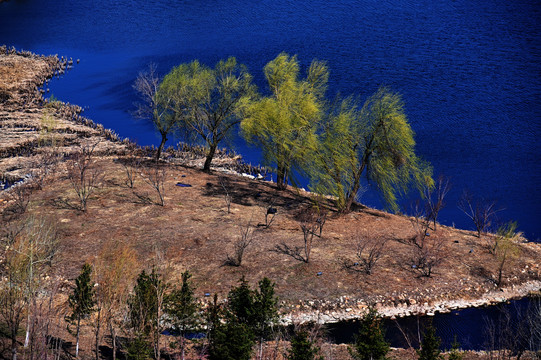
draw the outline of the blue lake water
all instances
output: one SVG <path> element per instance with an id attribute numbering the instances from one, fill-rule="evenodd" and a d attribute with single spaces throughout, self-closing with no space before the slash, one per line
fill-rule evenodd
<path id="1" fill-rule="evenodd" d="M 60 54 L 81 61 L 60 80 L 53 80 L 48 86 L 57 98 L 83 106 L 86 116 L 144 145 L 157 144 L 159 140 L 150 123 L 134 120 L 130 113 L 137 98 L 131 86 L 138 73 L 153 61 L 163 75 L 177 64 L 195 59 L 212 66 L 220 59 L 235 56 L 248 66 L 262 92 L 266 91 L 262 68 L 281 51 L 296 54 L 305 68 L 313 58 L 328 61 L 331 71 L 329 96 L 356 94 L 365 98 L 384 84 L 402 93 L 411 125 L 416 133 L 419 154 L 432 163 L 435 173 L 450 177 L 453 186 L 441 215 L 442 223 L 472 229 L 466 217 L 455 206 L 463 190 L 468 189 L 476 195 L 495 201 L 505 210 L 499 213 L 502 220 L 517 220 L 520 228 L 532 241 L 541 238 L 541 141 L 541 3 L 537 0 L 444 0 L 395 0 L 323 1 L 261 0 L 253 3 L 218 0 L 180 1 L 160 0 L 126 1 L 11 0 L 0 5 L 0 43 L 43 54 Z M 435 316 L 446 325 L 439 328 L 457 330 L 463 343 L 479 333 L 480 313 L 473 309 L 457 315 Z M 232 142 L 247 161 L 259 162 L 259 152 L 246 146 L 238 139 Z M 361 200 L 368 205 L 380 206 L 376 192 L 368 191 Z M 472 348 L 482 346 L 479 337 L 470 339 Z M 451 334 L 442 334 L 448 341 Z"/>
<path id="2" fill-rule="evenodd" d="M 264 0 L 249 4 L 221 0 L 185 1 L 148 0 L 144 1 L 66 1 L 11 0 L 0 5 L 0 43 L 44 54 L 57 54 L 82 59 L 61 81 L 53 81 L 48 87 L 59 99 L 84 106 L 87 116 L 142 144 L 156 144 L 159 140 L 149 123 L 134 120 L 130 114 L 136 97 L 131 85 L 140 70 L 154 61 L 163 75 L 173 66 L 194 59 L 213 66 L 217 60 L 233 55 L 249 67 L 262 91 L 266 90 L 261 68 L 281 51 L 297 55 L 305 67 L 314 58 L 328 61 L 331 71 L 329 96 L 357 94 L 365 98 L 383 84 L 389 86 L 403 94 L 409 119 L 415 132 L 420 155 L 433 164 L 435 173 L 450 176 L 453 187 L 441 217 L 443 223 L 471 229 L 469 221 L 455 206 L 464 189 L 496 202 L 505 210 L 499 213 L 502 220 L 516 220 L 529 238 L 535 240 L 541 237 L 540 207 L 541 145 L 539 140 L 541 119 L 541 6 L 538 0 L 446 1 L 419 0 L 307 1 Z M 259 153 L 246 147 L 241 141 L 234 141 L 236 148 L 248 161 L 259 162 Z M 380 203 L 374 191 L 369 191 L 361 198 L 364 203 L 378 207 Z"/>

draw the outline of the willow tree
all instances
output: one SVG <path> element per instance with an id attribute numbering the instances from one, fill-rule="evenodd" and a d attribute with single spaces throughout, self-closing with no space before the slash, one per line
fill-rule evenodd
<path id="1" fill-rule="evenodd" d="M 299 66 L 296 56 L 291 57 L 287 54 L 281 53 L 264 67 L 264 72 L 272 95 L 246 104 L 243 108 L 244 119 L 240 125 L 244 136 L 248 142 L 261 146 L 265 163 L 276 166 L 277 183 L 278 189 L 285 189 L 292 178 L 292 172 L 296 170 L 302 172 L 306 171 L 308 160 L 308 153 L 316 147 L 317 141 L 316 130 L 324 105 L 324 98 L 328 77 L 328 69 L 324 63 L 314 60 L 311 64 L 305 79 L 299 79 Z"/>
<path id="2" fill-rule="evenodd" d="M 230 133 L 234 126 L 239 123 L 238 110 L 240 104 L 245 102 L 255 94 L 255 88 L 252 82 L 252 78 L 244 65 L 238 64 L 234 56 L 224 60 L 219 61 L 213 70 L 197 61 L 182 64 L 172 69 L 170 73 L 165 76 L 158 89 L 158 99 L 168 99 L 168 114 L 173 117 L 175 125 L 192 140 L 199 139 L 203 141 L 208 149 L 203 169 L 208 172 L 218 146 Z"/>
<path id="3" fill-rule="evenodd" d="M 409 124 L 404 109 L 404 104 L 399 94 L 382 87 L 360 107 L 351 99 L 344 100 L 328 112 L 321 128 L 320 145 L 317 150 L 317 164 L 312 175 L 313 188 L 320 192 L 328 193 L 336 197 L 339 210 L 348 212 L 362 187 L 361 181 L 364 175 L 372 183 L 376 185 L 388 209 L 398 211 L 397 196 L 406 192 L 412 185 L 420 189 L 433 184 L 430 166 L 416 156 L 414 134 Z"/>

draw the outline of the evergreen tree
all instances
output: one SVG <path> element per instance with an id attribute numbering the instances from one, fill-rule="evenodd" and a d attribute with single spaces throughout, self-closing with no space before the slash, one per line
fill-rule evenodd
<path id="1" fill-rule="evenodd" d="M 310 340 L 308 332 L 304 330 L 300 330 L 295 332 L 294 336 L 291 340 L 291 347 L 288 353 L 288 360 L 323 360 L 323 356 L 317 356 L 320 350 L 314 342 Z"/>
<path id="2" fill-rule="evenodd" d="M 385 339 L 384 334 L 384 330 L 382 326 L 380 316 L 374 308 L 370 308 L 368 313 L 363 318 L 360 322 L 360 328 L 359 332 L 355 337 L 355 342 L 352 347 L 349 348 L 350 355 L 357 360 L 384 360 L 390 349 L 389 344 Z"/>
<path id="3" fill-rule="evenodd" d="M 180 289 L 173 290 L 165 299 L 165 312 L 169 315 L 174 330 L 179 334 L 180 340 L 181 358 L 184 359 L 184 353 L 185 347 L 184 343 L 186 334 L 189 331 L 196 329 L 199 323 L 199 307 L 194 296 L 194 292 L 191 283 L 189 281 L 192 275 L 186 270 L 182 275 L 182 284 Z"/>
<path id="4" fill-rule="evenodd" d="M 85 263 L 79 276 L 76 278 L 73 293 L 68 296 L 68 304 L 71 310 L 71 314 L 66 319 L 68 323 L 76 326 L 76 330 L 75 334 L 76 338 L 76 350 L 75 357 L 78 358 L 79 348 L 79 340 L 81 320 L 88 316 L 93 312 L 95 303 L 94 298 L 94 289 L 91 280 L 92 269 L 91 265 Z"/>
<path id="5" fill-rule="evenodd" d="M 278 319 L 278 298 L 275 296 L 274 285 L 271 280 L 266 277 L 259 281 L 259 289 L 255 291 L 254 295 L 253 314 L 253 330 L 259 341 L 259 358 L 261 358 L 263 340 L 268 336 Z"/>
<path id="6" fill-rule="evenodd" d="M 417 351 L 420 360 L 438 360 L 442 359 L 440 347 L 441 342 L 440 338 L 436 336 L 436 329 L 431 325 L 425 330 L 421 344 L 421 349 Z"/>
<path id="7" fill-rule="evenodd" d="M 150 343 L 142 336 L 137 336 L 129 342 L 127 349 L 127 358 L 130 360 L 146 360 L 152 358 L 152 347 Z"/>
<path id="8" fill-rule="evenodd" d="M 133 293 L 128 299 L 129 319 L 129 325 L 133 333 L 135 338 L 147 339 L 151 338 L 154 349 L 154 354 L 155 358 L 159 358 L 160 354 L 159 345 L 159 340 L 161 328 L 163 297 L 167 284 L 161 279 L 161 275 L 153 268 L 149 275 L 143 270 L 139 275 L 136 282 Z"/>
<path id="9" fill-rule="evenodd" d="M 463 359 L 463 355 L 460 350 L 460 344 L 457 340 L 456 335 L 455 335 L 453 343 L 450 345 L 452 346 L 450 351 L 449 354 L 448 360 L 461 360 Z"/>
<path id="10" fill-rule="evenodd" d="M 241 323 L 244 323 L 253 328 L 255 315 L 254 296 L 253 292 L 250 288 L 249 285 L 244 276 L 240 280 L 240 285 L 231 289 L 228 295 L 227 309 L 230 314 Z"/>
<path id="11" fill-rule="evenodd" d="M 248 325 L 240 322 L 235 318 L 231 316 L 226 316 L 225 320 L 225 324 L 218 324 L 212 331 L 211 336 L 211 340 L 209 344 L 209 360 L 250 360 L 254 344 L 254 334 Z"/>

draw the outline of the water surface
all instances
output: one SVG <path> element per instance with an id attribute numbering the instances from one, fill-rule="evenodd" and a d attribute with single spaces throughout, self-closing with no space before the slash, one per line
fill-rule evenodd
<path id="1" fill-rule="evenodd" d="M 331 71 L 329 96 L 357 94 L 365 98 L 381 85 L 387 85 L 403 94 L 409 119 L 415 131 L 420 155 L 433 164 L 435 173 L 450 176 L 453 186 L 447 202 L 448 206 L 441 214 L 442 222 L 468 228 L 473 227 L 455 205 L 464 189 L 497 202 L 505 210 L 500 213 L 502 220 L 515 220 L 530 239 L 538 239 L 541 233 L 540 216 L 541 145 L 539 139 L 541 120 L 541 6 L 538 0 L 445 1 L 419 0 L 307 1 L 263 0 L 250 4 L 220 0 L 184 1 L 149 0 L 143 1 L 66 1 L 11 0 L 0 5 L 0 43 L 45 54 L 56 54 L 82 59 L 62 80 L 52 82 L 49 87 L 59 99 L 84 106 L 87 116 L 142 144 L 156 144 L 160 141 L 149 123 L 134 120 L 130 114 L 136 97 L 131 85 L 140 70 L 150 62 L 157 62 L 160 73 L 165 73 L 174 65 L 195 59 L 212 66 L 217 60 L 233 55 L 249 67 L 262 91 L 266 90 L 261 68 L 281 51 L 297 54 L 304 67 L 314 58 L 328 61 Z M 238 151 L 252 162 L 260 161 L 259 153 L 247 147 L 240 141 L 234 141 Z M 369 205 L 381 206 L 376 193 L 370 190 L 361 200 Z"/>

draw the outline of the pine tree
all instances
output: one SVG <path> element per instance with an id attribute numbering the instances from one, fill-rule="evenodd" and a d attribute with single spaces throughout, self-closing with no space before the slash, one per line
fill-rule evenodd
<path id="1" fill-rule="evenodd" d="M 255 291 L 254 295 L 253 312 L 253 330 L 259 341 L 259 358 L 261 358 L 263 341 L 269 334 L 276 323 L 278 319 L 278 298 L 275 296 L 274 285 L 271 280 L 266 277 L 259 281 L 259 289 Z"/>
<path id="2" fill-rule="evenodd" d="M 380 316 L 374 308 L 370 308 L 368 313 L 366 315 L 360 322 L 360 328 L 359 332 L 355 337 L 355 342 L 353 346 L 349 348 L 350 355 L 357 360 L 384 360 L 390 349 L 389 344 L 385 339 Z"/>
<path id="3" fill-rule="evenodd" d="M 162 309 L 163 305 L 164 293 L 167 287 L 167 283 L 163 281 L 161 275 L 153 268 L 149 275 L 143 270 L 138 277 L 134 289 L 133 294 L 128 298 L 129 320 L 129 325 L 134 334 L 136 339 L 139 338 L 146 339 L 150 338 L 154 348 L 154 357 L 159 359 L 160 353 L 159 340 L 161 331 Z"/>
<path id="4" fill-rule="evenodd" d="M 228 304 L 227 309 L 239 322 L 248 324 L 249 326 L 253 325 L 255 312 L 254 303 L 254 294 L 244 276 L 240 280 L 240 286 L 231 289 L 228 295 Z"/>
<path id="5" fill-rule="evenodd" d="M 308 332 L 304 330 L 299 330 L 301 331 L 296 331 L 294 336 L 291 341 L 291 347 L 288 353 L 287 360 L 323 360 L 323 357 L 317 356 L 320 350 L 318 346 L 311 340 L 310 340 Z"/>
<path id="6" fill-rule="evenodd" d="M 192 275 L 186 270 L 182 275 L 182 284 L 180 289 L 175 289 L 166 297 L 165 304 L 165 311 L 170 317 L 174 330 L 178 332 L 180 339 L 181 358 L 184 359 L 184 353 L 185 347 L 184 343 L 186 334 L 189 331 L 193 331 L 199 325 L 199 307 L 194 296 L 194 292 L 191 284 L 189 281 Z"/>
<path id="7" fill-rule="evenodd" d="M 423 334 L 423 338 L 421 344 L 421 349 L 417 351 L 420 360 L 438 360 L 442 359 L 440 347 L 441 339 L 437 337 L 435 328 L 430 323 L 430 325 Z"/>
<path id="8" fill-rule="evenodd" d="M 460 350 L 460 344 L 457 340 L 456 335 L 455 335 L 453 343 L 450 345 L 452 346 L 450 351 L 449 354 L 448 360 L 461 360 L 463 359 L 463 355 Z"/>
<path id="9" fill-rule="evenodd" d="M 255 342 L 253 333 L 249 326 L 244 323 L 239 322 L 237 319 L 231 316 L 226 316 L 225 320 L 225 324 L 220 324 L 212 330 L 211 339 L 209 346 L 209 360 L 251 360 L 252 350 Z"/>
<path id="10" fill-rule="evenodd" d="M 240 278 L 240 285 L 231 289 L 228 295 L 228 302 L 224 310 L 217 305 L 217 299 L 215 295 L 214 304 L 209 309 L 208 316 L 209 326 L 211 330 L 209 334 L 209 360 L 234 360 L 250 359 L 255 341 L 256 335 L 262 337 L 275 313 L 276 300 L 274 296 L 274 286 L 268 279 L 260 281 L 260 291 L 253 291 L 244 277 Z"/>
<path id="11" fill-rule="evenodd" d="M 76 350 L 75 357 L 78 358 L 79 348 L 79 340 L 81 320 L 88 316 L 93 312 L 95 303 L 94 298 L 94 290 L 93 285 L 91 282 L 91 277 L 92 269 L 91 265 L 85 263 L 80 274 L 75 281 L 75 287 L 72 294 L 68 297 L 68 304 L 71 310 L 71 314 L 66 319 L 68 323 L 76 326 Z"/>

